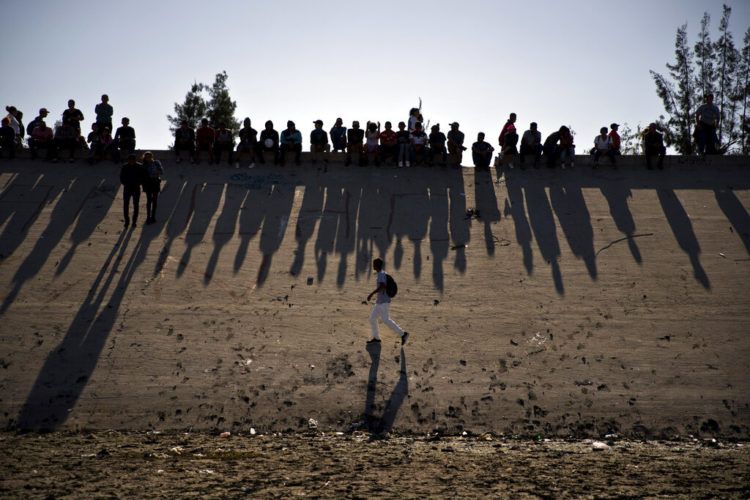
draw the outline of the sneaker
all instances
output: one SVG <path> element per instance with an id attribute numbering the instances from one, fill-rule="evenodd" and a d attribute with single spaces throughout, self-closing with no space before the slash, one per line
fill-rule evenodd
<path id="1" fill-rule="evenodd" d="M 365 343 L 370 344 L 379 343 L 382 341 L 379 339 L 372 338 Z"/>
<path id="2" fill-rule="evenodd" d="M 401 344 L 404 345 L 406 344 L 408 340 L 409 334 L 408 332 L 404 332 L 401 338 Z"/>
<path id="3" fill-rule="evenodd" d="M 239 168 L 240 167 L 240 163 L 239 162 L 235 162 L 235 168 Z"/>
<path id="4" fill-rule="evenodd" d="M 410 167 L 410 162 L 408 161 L 405 162 L 405 167 Z"/>
<path id="5" fill-rule="evenodd" d="M 255 167 L 257 165 L 253 162 L 247 167 L 251 169 Z"/>
<path id="6" fill-rule="evenodd" d="M 398 168 L 403 168 L 404 166 L 404 162 L 399 162 L 398 164 Z"/>

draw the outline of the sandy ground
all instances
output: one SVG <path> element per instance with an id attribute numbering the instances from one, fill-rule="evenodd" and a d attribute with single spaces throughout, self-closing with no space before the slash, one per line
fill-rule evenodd
<path id="1" fill-rule="evenodd" d="M 0 164 L 0 413 L 4 428 L 35 430 L 128 430 L 301 431 L 315 418 L 319 431 L 494 433 L 536 437 L 598 437 L 611 433 L 637 438 L 709 437 L 746 440 L 750 435 L 750 299 L 746 291 L 750 270 L 750 176 L 746 157 L 711 163 L 672 163 L 662 172 L 625 165 L 617 171 L 577 166 L 574 171 L 513 170 L 498 181 L 496 172 L 442 169 L 268 167 L 255 169 L 164 164 L 167 172 L 157 224 L 123 232 L 121 195 L 115 166 L 51 165 L 23 160 Z M 383 346 L 367 349 L 369 305 L 362 303 L 375 284 L 369 261 L 381 255 L 400 286 L 391 314 L 412 336 L 403 350 L 391 331 L 382 331 Z"/>
<path id="2" fill-rule="evenodd" d="M 746 445 L 699 442 L 635 442 L 615 440 L 595 445 L 605 449 L 594 452 L 594 443 L 548 440 L 539 442 L 507 440 L 485 435 L 471 438 L 407 437 L 373 440 L 361 432 L 352 435 L 242 436 L 219 437 L 203 434 L 103 433 L 94 434 L 0 435 L 3 449 L 0 466 L 5 473 L 0 482 L 0 496 L 31 498 L 91 497 L 154 498 L 223 498 L 244 496 L 277 497 L 304 496 L 338 498 L 527 497 L 630 497 L 747 498 L 750 493 L 750 451 Z"/>

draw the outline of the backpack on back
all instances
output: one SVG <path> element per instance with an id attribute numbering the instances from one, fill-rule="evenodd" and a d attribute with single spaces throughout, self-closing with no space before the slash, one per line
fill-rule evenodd
<path id="1" fill-rule="evenodd" d="M 398 287 L 394 279 L 388 274 L 386 274 L 386 288 L 385 290 L 388 297 L 392 298 L 396 296 L 398 292 Z"/>

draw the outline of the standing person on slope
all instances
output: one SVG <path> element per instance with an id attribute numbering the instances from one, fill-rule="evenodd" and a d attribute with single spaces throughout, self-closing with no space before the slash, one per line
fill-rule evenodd
<path id="1" fill-rule="evenodd" d="M 373 261 L 373 268 L 377 273 L 377 288 L 367 296 L 368 303 L 373 295 L 377 295 L 376 303 L 370 315 L 370 319 L 372 338 L 366 343 L 377 343 L 381 342 L 378 329 L 378 318 L 382 319 L 385 324 L 395 332 L 400 335 L 402 345 L 406 344 L 410 333 L 405 331 L 394 321 L 389 317 L 389 309 L 392 297 L 395 293 L 395 291 L 389 295 L 388 290 L 388 280 L 389 276 L 384 271 L 384 263 L 382 259 L 378 258 Z M 395 288 L 395 282 L 393 284 Z"/>

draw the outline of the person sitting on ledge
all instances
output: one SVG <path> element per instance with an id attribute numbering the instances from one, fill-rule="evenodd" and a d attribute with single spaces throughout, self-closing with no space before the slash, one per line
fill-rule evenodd
<path id="1" fill-rule="evenodd" d="M 411 133 L 411 137 L 410 137 L 414 160 L 415 165 L 420 165 L 425 163 L 428 138 L 427 134 L 424 132 L 422 123 L 418 121 L 414 125 L 414 129 Z"/>
<path id="2" fill-rule="evenodd" d="M 457 168 L 461 167 L 463 152 L 467 149 L 464 145 L 465 136 L 464 133 L 459 130 L 459 122 L 454 122 L 450 124 L 451 130 L 447 133 L 448 145 L 448 152 L 451 157 L 456 160 L 454 167 Z"/>
<path id="3" fill-rule="evenodd" d="M 652 156 L 658 156 L 658 168 L 663 170 L 663 162 L 666 152 L 663 140 L 663 136 L 657 127 L 656 123 L 650 123 L 644 134 L 644 151 L 646 158 L 647 167 L 649 170 L 653 169 L 651 161 Z"/>
<path id="4" fill-rule="evenodd" d="M 384 125 L 384 130 L 380 132 L 379 138 L 380 142 L 380 160 L 386 163 L 392 162 L 396 164 L 398 138 L 396 132 L 392 130 L 392 125 L 390 121 L 386 121 Z"/>
<path id="5" fill-rule="evenodd" d="M 343 125 L 343 121 L 341 118 L 337 118 L 334 127 L 331 128 L 330 133 L 330 137 L 332 144 L 332 152 L 346 152 L 347 134 L 347 129 Z"/>
<path id="6" fill-rule="evenodd" d="M 301 165 L 302 138 L 301 133 L 296 129 L 294 121 L 287 121 L 287 129 L 281 132 L 280 143 L 280 165 L 285 166 L 286 156 L 287 153 L 294 153 L 295 157 L 295 165 Z"/>
<path id="7" fill-rule="evenodd" d="M 396 132 L 398 148 L 398 167 L 410 167 L 411 149 L 411 139 L 409 131 L 406 128 L 405 122 L 399 122 L 398 126 L 400 131 Z"/>
<path id="8" fill-rule="evenodd" d="M 9 159 L 14 159 L 16 152 L 16 135 L 15 131 L 11 125 L 11 119 L 7 116 L 2 119 L 2 125 L 0 128 L 0 157 L 4 157 L 7 152 Z"/>
<path id="9" fill-rule="evenodd" d="M 181 158 L 180 154 L 183 150 L 188 152 L 193 163 L 195 162 L 195 132 L 193 128 L 189 126 L 188 121 L 183 119 L 181 122 L 180 127 L 175 130 L 175 136 L 174 151 L 177 158 L 177 163 L 181 163 Z"/>
<path id="10" fill-rule="evenodd" d="M 278 164 L 279 160 L 279 153 L 278 149 L 279 145 L 279 136 L 278 132 L 274 130 L 272 120 L 265 121 L 265 128 L 261 131 L 260 138 L 260 153 L 258 159 L 259 163 L 264 164 L 265 160 L 264 156 L 266 152 L 274 154 L 274 164 Z"/>
<path id="11" fill-rule="evenodd" d="M 447 157 L 446 146 L 446 135 L 440 131 L 439 123 L 431 127 L 431 132 L 429 135 L 429 142 L 430 146 L 429 155 L 429 163 L 432 167 L 436 162 L 436 158 L 438 158 L 442 167 L 446 166 Z"/>
<path id="12" fill-rule="evenodd" d="M 28 141 L 32 159 L 36 159 L 38 155 L 38 151 L 41 149 L 46 149 L 46 159 L 49 160 L 53 158 L 55 154 L 54 148 L 53 131 L 50 127 L 47 126 L 45 121 L 42 120 L 37 122 L 32 131 L 31 136 Z"/>
<path id="13" fill-rule="evenodd" d="M 200 152 L 207 151 L 209 155 L 209 164 L 213 163 L 214 157 L 213 157 L 215 138 L 215 130 L 209 125 L 209 121 L 206 117 L 201 120 L 201 125 L 196 132 L 196 155 L 195 153 L 196 163 L 200 161 Z"/>
<path id="14" fill-rule="evenodd" d="M 358 121 L 354 120 L 352 124 L 352 128 L 347 131 L 347 153 L 345 165 L 347 166 L 351 165 L 353 152 L 359 154 L 359 161 L 360 165 L 363 165 L 365 160 L 363 150 L 364 130 L 360 129 L 360 125 Z"/>
<path id="15" fill-rule="evenodd" d="M 120 162 L 120 152 L 128 154 L 135 152 L 136 142 L 136 137 L 134 129 L 128 124 L 130 123 L 129 118 L 123 117 L 121 121 L 122 126 L 118 127 L 113 140 L 112 147 L 113 161 Z"/>
<path id="16" fill-rule="evenodd" d="M 250 161 L 249 168 L 253 168 L 255 165 L 255 159 L 258 152 L 258 135 L 256 130 L 251 127 L 251 122 L 250 118 L 245 118 L 243 122 L 243 128 L 240 129 L 239 136 L 240 141 L 237 150 L 238 155 L 237 162 L 237 166 L 239 166 L 239 161 L 242 153 L 248 153 L 250 157 Z"/>
<path id="17" fill-rule="evenodd" d="M 222 152 L 228 152 L 228 162 L 230 165 L 233 161 L 234 143 L 233 133 L 231 129 L 228 129 L 225 122 L 220 122 L 218 127 L 215 132 L 215 139 L 213 151 L 214 160 L 216 165 L 220 164 Z"/>
<path id="18" fill-rule="evenodd" d="M 560 130 L 559 151 L 559 155 L 561 162 L 561 167 L 566 169 L 566 165 L 571 168 L 574 167 L 575 151 L 574 138 L 569 128 L 565 126 L 561 126 Z"/>
<path id="19" fill-rule="evenodd" d="M 69 162 L 74 162 L 75 157 L 75 153 L 79 146 L 79 135 L 73 124 L 69 121 L 67 122 L 63 121 L 61 125 L 57 127 L 54 133 L 55 155 L 52 161 L 57 162 L 59 159 L 59 155 L 61 151 L 65 150 L 69 151 Z"/>
<path id="20" fill-rule="evenodd" d="M 329 147 L 328 136 L 327 132 L 323 128 L 323 121 L 319 119 L 314 121 L 314 128 L 310 134 L 310 147 L 313 165 L 317 164 L 317 157 L 324 154 Z M 328 162 L 327 157 L 322 160 L 327 164 Z"/>
<path id="21" fill-rule="evenodd" d="M 481 131 L 477 136 L 477 141 L 472 146 L 472 156 L 474 165 L 478 171 L 485 170 L 489 170 L 491 160 L 494 149 L 489 143 L 485 141 L 485 134 Z"/>
<path id="22" fill-rule="evenodd" d="M 614 152 L 615 156 L 621 156 L 621 138 L 618 132 L 619 124 L 613 122 L 610 126 L 610 131 L 608 135 L 610 137 L 612 144 L 612 148 Z"/>
<path id="23" fill-rule="evenodd" d="M 376 166 L 380 165 L 379 150 L 380 122 L 375 123 L 367 121 L 367 124 L 365 136 L 366 140 L 365 146 L 366 150 L 366 157 L 365 161 L 368 162 L 372 157 Z"/>
<path id="24" fill-rule="evenodd" d="M 531 122 L 529 130 L 525 131 L 521 139 L 519 159 L 520 164 L 524 165 L 526 155 L 534 155 L 534 167 L 538 169 L 539 161 L 542 151 L 541 138 L 541 134 L 537 129 L 537 122 Z"/>
<path id="25" fill-rule="evenodd" d="M 609 157 L 612 164 L 616 168 L 615 152 L 613 146 L 611 137 L 609 136 L 607 127 L 602 127 L 600 130 L 600 134 L 595 137 L 594 142 L 594 147 L 591 152 L 594 158 L 594 162 L 593 167 L 594 169 L 598 168 L 599 158 L 603 155 Z"/>

